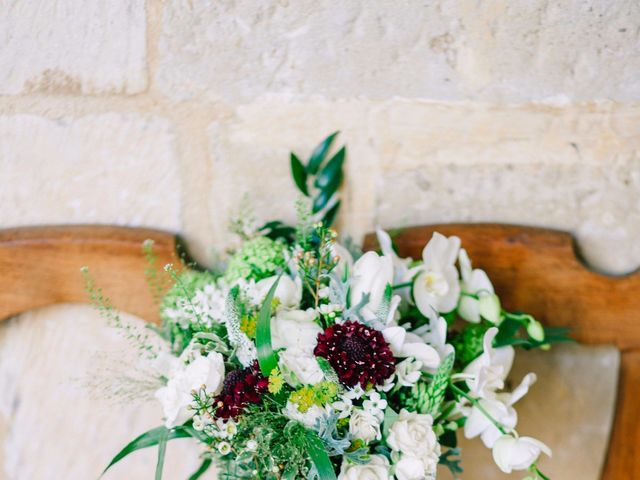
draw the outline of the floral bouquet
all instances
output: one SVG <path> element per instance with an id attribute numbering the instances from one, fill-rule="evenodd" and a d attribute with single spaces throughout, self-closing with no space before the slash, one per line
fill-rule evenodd
<path id="1" fill-rule="evenodd" d="M 504 311 L 486 272 L 473 267 L 458 238 L 435 234 L 425 245 L 421 259 L 399 258 L 388 233 L 377 231 L 381 251 L 362 253 L 348 243 L 340 244 L 331 225 L 339 207 L 338 190 L 343 177 L 344 147 L 330 157 L 334 133 L 315 148 L 308 163 L 291 154 L 292 177 L 304 198 L 297 203 L 298 221 L 294 228 L 276 220 L 256 229 L 246 213 L 232 225 L 243 241 L 224 267 L 209 272 L 165 266 L 172 285 L 160 302 L 162 326 L 156 330 L 166 348 L 143 346 L 163 366 L 162 385 L 154 394 L 164 409 L 164 425 L 137 437 L 114 458 L 109 467 L 140 447 L 159 446 L 156 479 L 161 478 L 167 440 L 190 436 L 202 443 L 202 466 L 189 478 L 196 479 L 214 463 L 221 479 L 385 479 L 412 480 L 436 478 L 438 464 L 448 468 L 455 476 L 462 471 L 455 437 L 460 429 L 467 438 L 478 437 L 491 451 L 500 471 L 528 470 L 531 478 L 546 479 L 536 464 L 540 453 L 552 454 L 543 442 L 516 433 L 517 414 L 513 405 L 524 396 L 537 377 L 530 372 L 512 392 L 503 389 L 515 355 L 514 346 L 548 348 L 551 342 L 566 340 L 566 331 L 545 329 L 532 316 Z M 112 319 L 117 316 L 91 285 L 88 289 Z M 153 264 L 152 244 L 144 247 Z"/>

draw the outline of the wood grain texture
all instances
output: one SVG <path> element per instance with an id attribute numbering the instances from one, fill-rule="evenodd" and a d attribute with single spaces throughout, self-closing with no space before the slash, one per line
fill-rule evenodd
<path id="1" fill-rule="evenodd" d="M 9 229 L 0 231 L 0 320 L 25 311 L 53 304 L 89 302 L 80 268 L 87 265 L 97 287 L 101 288 L 116 308 L 133 314 L 149 322 L 159 322 L 158 306 L 154 303 L 144 272 L 147 264 L 142 252 L 142 244 L 147 239 L 154 240 L 154 249 L 160 268 L 167 263 L 176 262 L 177 241 L 175 235 L 155 230 L 105 226 L 65 226 Z"/>
<path id="2" fill-rule="evenodd" d="M 523 311 L 531 314 L 549 326 L 567 326 L 573 329 L 573 337 L 584 344 L 613 344 L 623 351 L 640 348 L 640 273 L 621 277 L 608 276 L 591 271 L 582 264 L 575 255 L 574 244 L 571 234 L 551 230 L 527 227 L 485 224 L 451 224 L 409 228 L 402 231 L 394 240 L 401 255 L 420 259 L 423 247 L 436 231 L 448 236 L 456 235 L 461 238 L 463 247 L 468 251 L 474 266 L 486 270 L 505 308 L 514 311 Z M 377 242 L 374 235 L 367 235 L 364 249 L 376 248 Z"/>
<path id="3" fill-rule="evenodd" d="M 629 351 L 622 354 L 619 387 L 615 419 L 606 462 L 602 479 L 608 480 L 631 479 L 640 479 L 640 351 Z"/>

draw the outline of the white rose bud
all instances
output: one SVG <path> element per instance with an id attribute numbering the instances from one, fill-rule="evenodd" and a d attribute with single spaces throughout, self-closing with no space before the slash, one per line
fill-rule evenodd
<path id="1" fill-rule="evenodd" d="M 381 436 L 380 425 L 380 419 L 371 412 L 366 410 L 359 409 L 355 409 L 351 415 L 349 423 L 349 431 L 354 437 L 362 440 L 367 443 L 368 443 L 374 440 L 380 440 Z"/>
<path id="2" fill-rule="evenodd" d="M 394 465 L 395 469 L 395 475 L 398 480 L 422 480 L 435 478 L 435 469 L 431 472 L 428 471 L 427 467 L 421 459 L 407 455 L 402 455 L 399 461 Z"/>
<path id="3" fill-rule="evenodd" d="M 345 461 L 343 462 L 340 473 L 338 476 L 338 480 L 390 480 L 389 467 L 388 460 L 383 455 L 371 455 L 368 464 L 350 464 Z"/>

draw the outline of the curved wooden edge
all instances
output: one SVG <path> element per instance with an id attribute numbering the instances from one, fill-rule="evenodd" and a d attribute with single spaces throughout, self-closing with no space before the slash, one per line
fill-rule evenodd
<path id="1" fill-rule="evenodd" d="M 69 303 L 89 303 L 89 299 L 80 269 L 86 265 L 97 286 L 118 310 L 130 313 L 150 322 L 159 323 L 158 309 L 145 276 L 145 270 L 148 266 L 142 250 L 143 241 L 150 239 L 154 242 L 153 250 L 157 258 L 157 267 L 161 270 L 165 264 L 179 262 L 177 237 L 173 234 L 157 230 L 107 226 L 57 226 L 53 227 L 31 227 L 0 230 L 0 320 L 10 317 L 25 311 L 54 304 Z"/>
<path id="2" fill-rule="evenodd" d="M 588 270 L 576 256 L 573 237 L 568 233 L 539 228 L 490 224 L 445 224 L 406 228 L 393 238 L 401 256 L 420 258 L 423 247 L 436 231 L 448 236 L 457 235 L 468 252 L 475 267 L 482 268 L 488 273 L 505 308 L 530 313 L 549 326 L 564 326 L 573 328 L 572 336 L 578 341 L 588 344 L 613 344 L 623 351 L 640 349 L 640 274 L 636 273 L 621 277 L 608 276 Z M 364 249 L 378 248 L 374 233 L 365 238 Z"/>
<path id="3" fill-rule="evenodd" d="M 624 352 L 621 359 L 621 366 L 616 413 L 606 462 L 602 478 L 605 480 L 640 479 L 640 351 Z"/>

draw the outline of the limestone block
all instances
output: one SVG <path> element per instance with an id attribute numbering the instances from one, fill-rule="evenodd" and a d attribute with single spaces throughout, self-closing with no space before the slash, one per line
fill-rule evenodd
<path id="1" fill-rule="evenodd" d="M 380 108 L 374 118 L 375 147 L 382 160 L 381 171 L 376 183 L 376 222 L 388 228 L 412 224 L 459 222 L 500 222 L 542 226 L 571 231 L 577 235 L 580 248 L 588 263 L 597 269 L 618 273 L 628 272 L 640 265 L 640 247 L 635 240 L 640 233 L 640 174 L 639 137 L 634 133 L 640 116 L 640 110 L 627 108 L 619 112 L 613 105 L 603 105 L 595 109 L 575 107 L 557 110 L 540 107 L 489 107 L 474 105 L 440 105 L 403 102 L 392 102 Z"/>
<path id="2" fill-rule="evenodd" d="M 173 230 L 180 229 L 180 202 L 181 188 L 171 123 L 159 117 L 129 114 L 103 114 L 72 118 L 66 117 L 53 120 L 31 115 L 0 116 L 0 205 L 0 226 L 5 227 L 39 224 L 104 223 L 151 226 Z"/>
<path id="3" fill-rule="evenodd" d="M 295 200 L 302 197 L 296 189 L 290 173 L 289 152 L 293 151 L 306 161 L 314 146 L 335 130 L 341 131 L 335 145 L 347 144 L 346 186 L 343 197 L 345 201 L 343 212 L 345 218 L 351 218 L 355 225 L 369 225 L 374 203 L 363 200 L 367 195 L 373 199 L 366 191 L 373 171 L 366 168 L 371 160 L 371 151 L 368 145 L 366 127 L 366 109 L 360 105 L 348 103 L 328 104 L 306 104 L 284 105 L 273 103 L 266 103 L 238 107 L 233 117 L 211 125 L 209 129 L 212 170 L 212 179 L 209 208 L 214 228 L 213 236 L 208 239 L 211 244 L 219 248 L 231 245 L 232 241 L 228 233 L 228 219 L 238 213 L 238 206 L 245 195 L 250 200 L 259 224 L 275 219 L 296 222 Z"/>
<path id="4" fill-rule="evenodd" d="M 183 99 L 203 95 L 212 99 L 246 103 L 258 98 L 300 99 L 365 97 L 372 99 L 388 99 L 396 96 L 440 100 L 472 100 L 505 102 L 589 100 L 595 98 L 634 100 L 640 99 L 640 86 L 636 73 L 640 67 L 638 32 L 635 26 L 640 18 L 640 7 L 632 0 L 618 0 L 613 2 L 554 0 L 472 2 L 447 1 L 429 2 L 388 0 L 377 2 L 373 9 L 368 2 L 299 1 L 273 0 L 265 2 L 221 2 L 172 0 L 165 9 L 159 51 L 159 69 L 155 81 L 166 96 Z"/>
<path id="5" fill-rule="evenodd" d="M 142 360 L 134 345 L 124 338 L 118 330 L 108 327 L 95 311 L 86 306 L 69 305 L 46 308 L 24 314 L 0 324 L 0 460 L 0 479 L 9 480 L 96 479 L 116 453 L 138 435 L 161 424 L 162 411 L 153 396 L 153 383 L 144 378 L 150 364 Z M 192 440 L 172 440 L 168 445 L 164 479 L 186 478 L 197 469 L 199 448 L 191 444 Z M 154 478 L 157 449 L 151 448 L 135 453 L 123 460 L 104 476 L 105 480 L 141 478 Z M 139 319 L 124 315 L 124 320 L 141 328 L 143 324 Z M 216 478 L 212 470 L 205 479 Z M 129 395 L 134 387 L 137 395 Z"/>
<path id="6" fill-rule="evenodd" d="M 38 91 L 69 94 L 137 93 L 147 89 L 145 1 L 132 2 L 117 0 L 106 2 L 99 0 L 72 0 L 36 2 L 25 0 L 0 0 L 0 95 L 8 95 Z"/>

